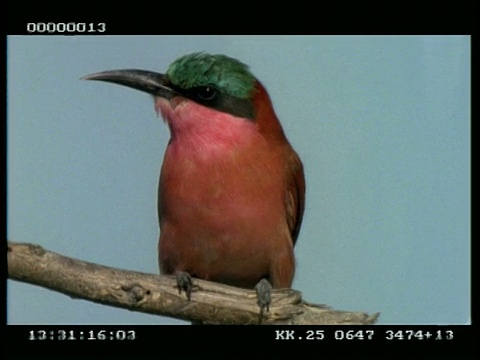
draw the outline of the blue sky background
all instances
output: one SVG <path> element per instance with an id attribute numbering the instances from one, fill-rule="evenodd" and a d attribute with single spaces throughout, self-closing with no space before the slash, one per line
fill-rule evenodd
<path id="1" fill-rule="evenodd" d="M 293 287 L 302 291 L 305 300 L 345 310 L 381 312 L 379 324 L 463 324 L 470 323 L 470 36 L 134 36 L 48 37 L 9 36 L 8 41 L 8 209 L 8 239 L 36 243 L 61 254 L 114 267 L 152 273 L 158 273 L 156 247 L 158 236 L 156 196 L 159 171 L 169 136 L 167 126 L 155 115 L 152 98 L 144 93 L 105 83 L 79 81 L 81 76 L 106 69 L 136 68 L 162 72 L 179 56 L 196 51 L 226 54 L 245 62 L 268 89 L 288 137 L 304 162 L 307 185 L 306 213 L 296 250 L 297 272 Z M 8 280 L 8 323 L 13 324 L 185 324 L 176 320 L 118 309 L 68 297 L 42 288 Z"/>

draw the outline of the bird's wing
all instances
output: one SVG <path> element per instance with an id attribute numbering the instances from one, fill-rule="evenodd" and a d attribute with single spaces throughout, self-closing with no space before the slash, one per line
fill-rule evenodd
<path id="1" fill-rule="evenodd" d="M 288 175 L 287 182 L 286 206 L 287 220 L 293 243 L 295 245 L 301 226 L 305 204 L 305 181 L 303 167 L 301 160 L 295 152 L 291 151 L 287 160 Z"/>

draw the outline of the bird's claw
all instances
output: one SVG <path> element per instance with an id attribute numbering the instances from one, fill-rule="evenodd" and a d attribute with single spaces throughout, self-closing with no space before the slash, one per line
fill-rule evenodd
<path id="1" fill-rule="evenodd" d="M 180 271 L 176 273 L 176 277 L 177 287 L 180 295 L 184 290 L 188 301 L 192 300 L 191 299 L 191 293 L 193 288 L 193 284 L 192 279 L 189 273 L 181 271 Z"/>
<path id="2" fill-rule="evenodd" d="M 257 304 L 258 304 L 260 308 L 260 312 L 259 316 L 261 320 L 265 312 L 269 312 L 269 306 L 271 303 L 271 293 L 272 285 L 264 278 L 259 281 L 255 287 L 255 289 L 257 296 Z"/>

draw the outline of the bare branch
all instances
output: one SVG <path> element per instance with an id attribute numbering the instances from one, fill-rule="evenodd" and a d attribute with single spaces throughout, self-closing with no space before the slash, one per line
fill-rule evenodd
<path id="1" fill-rule="evenodd" d="M 178 294 L 175 277 L 149 274 L 112 268 L 67 257 L 48 251 L 37 245 L 24 243 L 8 242 L 8 275 L 10 279 L 26 282 L 60 292 L 75 298 L 80 298 L 103 304 L 137 311 L 207 324 L 259 324 L 259 310 L 256 300 L 256 293 L 252 290 L 247 290 L 202 280 L 194 279 L 194 291 L 190 302 L 183 294 Z M 290 289 L 278 289 L 273 291 L 270 310 L 262 320 L 262 324 L 374 324 L 379 314 L 370 315 L 360 312 L 341 311 L 333 310 L 324 305 L 315 305 L 303 301 L 300 292 Z"/>

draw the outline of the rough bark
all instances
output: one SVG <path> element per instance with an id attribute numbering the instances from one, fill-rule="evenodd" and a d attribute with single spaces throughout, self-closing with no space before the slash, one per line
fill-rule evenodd
<path id="1" fill-rule="evenodd" d="M 259 324 L 259 308 L 256 302 L 256 293 L 252 290 L 247 290 L 202 280 L 194 279 L 194 290 L 191 301 L 187 300 L 184 293 L 179 294 L 174 276 L 162 276 L 118 269 L 78 260 L 60 255 L 33 244 L 8 242 L 7 256 L 8 260 L 8 275 L 10 279 L 41 286 L 70 296 L 121 308 L 206 324 Z M 320 325 L 349 324 L 374 324 L 379 314 L 369 315 L 363 312 L 339 311 L 324 305 L 315 305 L 302 300 L 301 292 L 291 289 L 275 289 L 272 294 L 272 302 L 269 312 L 265 314 L 261 320 L 261 324 L 316 324 Z"/>

